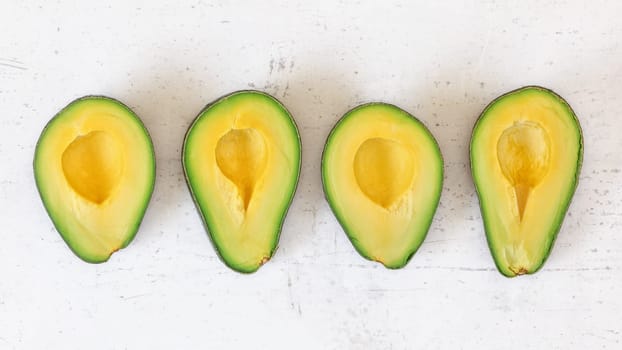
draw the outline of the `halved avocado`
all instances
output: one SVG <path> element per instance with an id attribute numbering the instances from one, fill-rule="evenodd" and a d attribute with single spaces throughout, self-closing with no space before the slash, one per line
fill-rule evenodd
<path id="1" fill-rule="evenodd" d="M 549 255 L 577 185 L 582 160 L 583 144 L 581 129 L 575 114 L 566 101 L 550 90 L 541 87 L 529 86 L 508 93 L 496 99 L 487 106 L 476 123 L 472 135 L 470 151 L 472 175 L 476 186 L 489 247 L 498 270 L 507 277 L 533 273 L 540 269 Z"/>
<path id="2" fill-rule="evenodd" d="M 132 241 L 142 220 L 154 187 L 155 165 L 153 146 L 149 134 L 135 113 L 119 101 L 103 96 L 88 96 L 73 101 L 56 115 L 45 127 L 37 143 L 34 160 L 34 173 L 37 187 L 45 207 L 57 230 L 73 252 L 80 258 L 91 263 L 106 262 L 114 252 L 125 247 Z"/>
<path id="3" fill-rule="evenodd" d="M 346 113 L 338 122 L 329 135 L 324 150 L 322 162 L 322 180 L 327 200 L 336 217 L 355 248 L 364 258 L 382 263 L 385 267 L 395 269 L 404 267 L 422 243 L 430 226 L 440 198 L 443 179 L 443 162 L 439 147 L 431 133 L 421 122 L 405 111 L 395 106 L 383 103 L 372 103 L 359 106 Z"/>
<path id="4" fill-rule="evenodd" d="M 301 167 L 301 144 L 297 128 L 290 114 L 282 104 L 270 95 L 257 91 L 239 91 L 225 96 L 210 104 L 203 109 L 189 128 L 184 143 L 182 160 L 188 186 L 216 250 L 225 264 L 234 270 L 244 273 L 254 272 L 272 257 L 277 247 L 282 225 L 296 188 Z"/>

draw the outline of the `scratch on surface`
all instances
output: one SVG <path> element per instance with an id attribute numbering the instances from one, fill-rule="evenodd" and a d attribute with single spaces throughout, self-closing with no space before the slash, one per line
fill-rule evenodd
<path id="1" fill-rule="evenodd" d="M 495 268 L 476 267 L 474 268 L 470 267 L 454 266 L 435 266 L 425 265 L 423 266 L 416 266 L 415 269 L 419 269 L 432 270 L 437 269 L 442 270 L 463 271 L 475 272 L 488 271 L 495 271 Z"/>
<path id="2" fill-rule="evenodd" d="M 423 266 L 415 266 L 414 269 L 431 270 L 437 269 L 440 270 L 462 271 L 475 272 L 483 272 L 496 271 L 496 269 L 491 267 L 490 268 L 482 267 L 475 267 L 453 266 L 435 266 L 425 265 Z M 570 272 L 593 271 L 603 271 L 612 270 L 612 268 L 608 266 L 603 267 L 596 267 L 588 268 L 590 267 L 580 268 L 544 268 L 543 271 L 556 272 Z"/>
<path id="3" fill-rule="evenodd" d="M 613 269 L 609 266 L 606 266 L 602 267 L 596 267 L 568 268 L 551 268 L 553 269 L 548 268 L 544 268 L 543 270 L 553 272 L 571 272 L 592 271 L 606 271 L 611 270 Z"/>
<path id="4" fill-rule="evenodd" d="M 479 71 L 482 65 L 484 56 L 486 52 L 489 45 L 492 31 L 492 26 L 489 26 L 487 30 L 486 37 L 484 44 L 481 49 L 475 69 L 475 71 Z"/>
<path id="5" fill-rule="evenodd" d="M 603 340 L 614 343 L 612 342 L 618 343 L 618 340 L 614 339 L 599 335 L 595 334 L 591 332 L 587 332 L 589 333 L 583 333 L 586 335 Z"/>
<path id="6" fill-rule="evenodd" d="M 289 82 L 287 82 L 286 86 L 282 94 L 282 98 L 285 98 L 286 97 L 290 86 L 289 87 Z"/>
<path id="7" fill-rule="evenodd" d="M 16 59 L 8 58 L 4 58 L 0 57 L 0 66 L 2 66 L 20 70 L 27 70 L 27 69 L 22 62 Z"/>
<path id="8" fill-rule="evenodd" d="M 317 208 L 314 206 L 313 206 L 312 211 L 312 228 L 313 232 L 318 232 L 317 212 Z"/>
<path id="9" fill-rule="evenodd" d="M 318 222 L 317 221 L 317 209 L 315 206 L 311 206 L 313 207 L 309 209 L 310 208 L 303 209 L 303 212 L 307 213 L 311 213 L 312 217 L 312 221 L 311 226 L 312 232 L 318 232 L 317 229 Z"/>
<path id="10" fill-rule="evenodd" d="M 293 60 L 289 60 L 285 58 L 281 57 L 277 59 L 271 58 L 269 62 L 269 74 L 271 75 L 274 73 L 285 72 L 288 68 L 291 73 L 295 64 Z"/>
<path id="11" fill-rule="evenodd" d="M 490 18 L 487 18 L 488 26 L 486 33 L 486 37 L 483 45 L 481 49 L 478 57 L 476 66 L 473 69 L 474 72 L 478 72 L 482 65 L 484 56 L 487 50 L 490 43 L 491 35 L 493 31 L 493 25 Z M 466 78 L 465 75 L 468 74 L 467 69 L 462 71 L 460 85 L 460 90 L 464 92 L 464 99 L 467 100 L 467 90 L 465 86 L 466 82 Z"/>
<path id="12" fill-rule="evenodd" d="M 287 278 L 287 282 L 288 292 L 291 309 L 294 310 L 296 307 L 296 305 L 294 301 L 292 290 L 292 285 L 291 276 L 288 271 Z M 299 309 L 299 304 L 298 307 Z"/>
<path id="13" fill-rule="evenodd" d="M 420 291 L 424 291 L 427 289 L 425 288 L 411 288 L 399 289 L 379 288 L 372 288 L 370 289 L 366 289 L 367 292 L 383 293 L 388 292 L 407 292 Z"/>
<path id="14" fill-rule="evenodd" d="M 483 272 L 496 271 L 496 269 L 492 267 L 488 268 L 484 267 L 475 267 L 453 266 L 437 266 L 425 265 L 423 266 L 415 266 L 414 269 L 432 270 L 436 269 L 441 270 L 463 271 L 474 272 Z M 602 271 L 611 270 L 612 268 L 608 266 L 603 267 L 599 267 L 571 268 L 554 268 L 552 269 L 548 268 L 544 268 L 543 271 L 556 272 L 569 272 L 592 271 Z"/>
<path id="15" fill-rule="evenodd" d="M 422 265 L 420 266 L 416 266 L 408 267 L 417 270 L 445 270 L 454 271 L 477 272 L 495 272 L 498 270 L 494 267 L 478 267 L 456 266 L 426 265 Z M 542 271 L 553 272 L 574 272 L 597 271 L 616 271 L 620 268 L 608 266 L 603 266 L 599 267 L 564 268 L 543 268 Z M 327 266 L 334 267 L 344 267 L 366 269 L 372 269 L 379 268 L 380 265 L 376 264 L 339 263 L 331 263 Z M 343 252 L 307 255 L 302 257 L 317 259 L 318 257 L 337 254 L 351 254 L 351 251 L 345 251 Z M 307 264 L 304 262 L 296 262 L 293 261 L 289 264 L 298 265 Z"/>
<path id="16" fill-rule="evenodd" d="M 426 243 L 442 243 L 452 241 L 459 240 L 457 239 L 453 239 L 447 238 L 445 239 L 441 239 L 426 241 Z"/>
<path id="17" fill-rule="evenodd" d="M 0 66 L 3 66 L 20 70 L 27 70 L 27 68 L 25 67 L 20 66 L 12 64 L 1 62 L 0 61 Z"/>
<path id="18" fill-rule="evenodd" d="M 120 296 L 120 299 L 127 300 L 129 300 L 143 297 L 151 295 L 151 293 L 143 293 L 145 294 L 140 294 L 124 297 L 126 296 Z"/>

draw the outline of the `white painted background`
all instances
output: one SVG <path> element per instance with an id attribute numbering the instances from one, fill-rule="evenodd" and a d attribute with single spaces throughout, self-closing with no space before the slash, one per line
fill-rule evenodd
<path id="1" fill-rule="evenodd" d="M 622 349 L 622 22 L 620 1 L 339 1 L 224 1 L 202 2 L 120 1 L 103 3 L 3 0 L 0 9 L 0 349 L 221 349 L 225 348 L 288 349 Z M 467 149 L 471 127 L 486 104 L 498 95 L 526 84 L 539 84 L 556 90 L 574 107 L 585 132 L 585 158 L 579 186 L 550 259 L 538 274 L 508 280 L 497 273 L 486 245 L 477 200 L 469 174 Z M 215 255 L 185 186 L 180 163 L 180 146 L 186 128 L 205 104 L 229 91 L 256 88 L 277 96 L 293 113 L 303 138 L 303 166 L 298 191 L 285 225 L 275 258 L 253 275 L 241 275 L 226 268 Z M 88 94 L 103 94 L 120 99 L 134 109 L 150 130 L 157 152 L 157 180 L 153 198 L 134 243 L 103 265 L 88 265 L 74 256 L 56 233 L 37 195 L 31 165 L 35 143 L 44 124 L 72 99 Z M 321 149 L 331 127 L 344 112 L 358 104 L 377 100 L 394 103 L 420 118 L 437 138 L 446 161 L 446 177 L 441 203 L 427 239 L 407 267 L 394 272 L 361 258 L 353 249 L 323 199 L 319 174 Z"/>

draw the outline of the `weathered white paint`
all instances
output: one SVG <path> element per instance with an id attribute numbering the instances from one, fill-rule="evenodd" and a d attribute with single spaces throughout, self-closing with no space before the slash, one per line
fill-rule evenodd
<path id="1" fill-rule="evenodd" d="M 316 1 L 242 1 L 188 2 L 119 0 L 108 4 L 79 2 L 5 1 L 0 16 L 0 349 L 222 349 L 226 348 L 341 349 L 622 349 L 622 188 L 622 4 L 616 1 Z M 497 95 L 526 84 L 544 85 L 565 96 L 580 118 L 585 138 L 585 159 L 578 189 L 552 255 L 542 271 L 533 276 L 508 280 L 496 272 L 485 242 L 477 201 L 468 168 L 468 145 L 471 128 L 481 109 Z M 216 258 L 184 183 L 180 162 L 180 147 L 186 127 L 205 104 L 225 93 L 252 87 L 278 96 L 296 117 L 303 139 L 303 167 L 299 188 L 274 259 L 252 276 L 231 272 Z M 151 132 L 157 153 L 157 182 L 154 196 L 136 240 L 104 265 L 88 265 L 74 257 L 54 229 L 36 194 L 31 165 L 35 142 L 46 121 L 71 100 L 86 94 L 103 94 L 118 98 L 135 109 Z M 360 103 L 377 100 L 394 103 L 422 119 L 438 139 L 446 161 L 446 180 L 440 206 L 425 243 L 406 268 L 392 272 L 359 257 L 332 216 L 322 194 L 319 174 L 322 145 L 331 127 L 346 110 Z"/>

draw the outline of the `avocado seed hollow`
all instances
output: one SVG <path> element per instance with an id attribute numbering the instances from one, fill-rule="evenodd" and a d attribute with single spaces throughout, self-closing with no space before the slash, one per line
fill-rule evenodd
<path id="1" fill-rule="evenodd" d="M 236 187 L 239 195 L 242 200 L 244 210 L 247 210 L 253 195 L 254 190 L 266 167 L 267 161 L 267 153 L 265 141 L 261 133 L 252 128 L 247 128 L 243 129 L 232 129 L 222 136 L 218 142 L 215 151 L 216 161 L 219 169 Z"/>
<path id="2" fill-rule="evenodd" d="M 362 143 L 355 154 L 353 167 L 356 180 L 360 189 L 371 201 L 388 210 L 411 186 L 415 173 L 415 163 L 413 155 L 407 147 L 398 142 L 386 138 L 377 137 L 368 139 Z"/>
<path id="3" fill-rule="evenodd" d="M 96 130 L 84 135 L 77 136 L 67 147 L 62 154 L 61 162 L 64 175 L 69 185 L 78 195 L 92 203 L 101 204 L 109 198 L 120 181 L 123 170 L 123 154 L 121 146 L 116 139 L 104 131 Z"/>
<path id="4" fill-rule="evenodd" d="M 497 154 L 499 165 L 504 176 L 514 189 L 516 200 L 516 205 L 518 209 L 519 219 L 522 220 L 527 203 L 532 190 L 541 182 L 548 172 L 550 165 L 550 143 L 547 131 L 537 123 L 529 121 L 517 121 L 511 126 L 505 129 L 499 139 L 497 145 Z"/>

